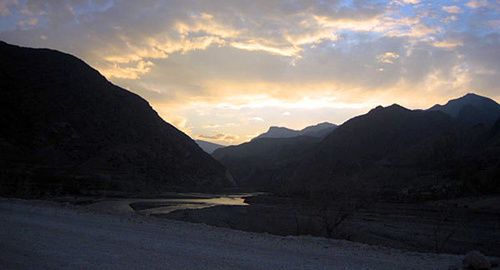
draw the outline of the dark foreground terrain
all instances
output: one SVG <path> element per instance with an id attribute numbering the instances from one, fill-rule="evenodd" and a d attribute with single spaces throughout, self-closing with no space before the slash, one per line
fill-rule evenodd
<path id="1" fill-rule="evenodd" d="M 446 269 L 450 266 L 461 264 L 463 256 L 444 254 L 439 255 L 412 252 L 360 244 L 344 241 L 306 236 L 296 237 L 285 237 L 245 232 L 169 220 L 141 216 L 131 213 L 113 214 L 94 211 L 85 206 L 71 206 L 39 201 L 1 200 L 0 205 L 0 269 L 385 269 Z"/>
<path id="2" fill-rule="evenodd" d="M 160 214 L 156 216 L 172 219 L 202 223 L 246 231 L 265 232 L 280 235 L 313 235 L 352 240 L 358 242 L 414 251 L 463 254 L 471 250 L 477 250 L 489 255 L 500 256 L 500 247 L 498 243 L 500 236 L 500 197 L 487 197 L 423 203 L 390 203 L 386 202 L 366 203 L 361 207 L 357 208 L 347 205 L 318 206 L 285 198 L 267 196 L 248 198 L 249 206 L 222 206 L 209 208 L 180 210 L 169 214 Z"/>

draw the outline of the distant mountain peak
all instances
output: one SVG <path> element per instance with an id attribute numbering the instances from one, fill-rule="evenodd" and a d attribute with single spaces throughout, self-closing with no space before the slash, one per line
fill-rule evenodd
<path id="1" fill-rule="evenodd" d="M 385 107 L 384 107 L 380 105 L 370 110 L 368 114 L 372 114 L 385 113 L 383 114 L 390 113 L 404 113 L 411 112 L 411 110 L 401 106 L 401 105 L 396 104 L 392 104 L 392 105 Z"/>
<path id="2" fill-rule="evenodd" d="M 485 98 L 481 96 L 474 93 L 468 93 L 463 97 L 476 97 Z"/>
<path id="3" fill-rule="evenodd" d="M 296 131 L 285 127 L 275 126 L 270 126 L 269 131 L 274 130 L 289 130 Z"/>
<path id="4" fill-rule="evenodd" d="M 473 124 L 484 123 L 491 125 L 500 117 L 500 105 L 492 99 L 472 93 L 468 93 L 462 97 L 448 101 L 445 105 L 436 104 L 427 111 L 440 111 L 465 123 L 473 125 Z"/>
<path id="5" fill-rule="evenodd" d="M 295 130 L 284 127 L 275 126 L 271 126 L 266 133 L 262 134 L 253 139 L 270 138 L 289 138 L 301 136 L 322 137 L 326 136 L 330 132 L 334 130 L 337 126 L 331 123 L 323 122 L 316 125 L 309 126 L 301 130 Z"/>

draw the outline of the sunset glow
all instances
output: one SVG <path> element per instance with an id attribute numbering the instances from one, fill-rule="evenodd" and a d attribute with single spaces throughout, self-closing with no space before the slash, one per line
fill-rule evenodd
<path id="1" fill-rule="evenodd" d="M 245 142 L 273 126 L 284 126 L 296 129 L 326 121 L 339 124 L 376 106 L 396 103 L 412 109 L 425 109 L 472 92 L 500 101 L 499 71 L 500 67 L 500 2 L 495 0 L 463 0 L 435 1 L 403 0 L 373 1 L 352 0 L 344 1 L 278 1 L 184 1 L 52 0 L 46 1 L 24 0 L 0 0 L 0 40 L 23 46 L 57 49 L 77 56 L 98 70 L 112 82 L 145 98 L 164 119 L 192 137 L 226 145 Z"/>

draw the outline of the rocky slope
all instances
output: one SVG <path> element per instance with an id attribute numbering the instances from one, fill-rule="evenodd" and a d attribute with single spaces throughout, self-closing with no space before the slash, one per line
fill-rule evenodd
<path id="1" fill-rule="evenodd" d="M 23 48 L 0 42 L 0 139 L 0 166 L 2 173 L 0 180 L 2 193 L 6 195 L 35 197 L 44 195 L 121 192 L 125 194 L 148 194 L 169 190 L 209 190 L 235 186 L 234 182 L 223 166 L 198 147 L 189 137 L 161 119 L 146 101 L 137 95 L 112 84 L 96 71 L 82 61 L 73 56 L 52 50 Z"/>

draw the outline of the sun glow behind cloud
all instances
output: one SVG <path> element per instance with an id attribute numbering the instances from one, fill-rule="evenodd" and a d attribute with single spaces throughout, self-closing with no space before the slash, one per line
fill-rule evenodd
<path id="1" fill-rule="evenodd" d="M 165 119 L 194 138 L 201 138 L 220 143 L 240 143 L 266 131 L 270 125 L 280 125 L 298 129 L 320 122 L 329 121 L 338 124 L 379 104 L 386 105 L 397 103 L 412 108 L 426 108 L 472 91 L 500 100 L 498 75 L 500 59 L 500 3 L 492 0 L 442 1 L 398 0 L 376 1 L 288 1 L 282 0 L 256 1 L 167 1 L 55 0 L 44 1 L 26 0 L 0 0 L 0 39 L 20 45 L 52 48 L 75 54 L 97 69 L 113 82 L 146 98 Z"/>

